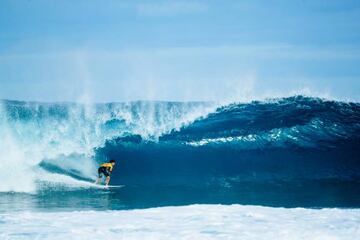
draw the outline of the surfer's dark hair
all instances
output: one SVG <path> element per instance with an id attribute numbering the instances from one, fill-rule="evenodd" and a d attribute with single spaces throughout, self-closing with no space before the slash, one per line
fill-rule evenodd
<path id="1" fill-rule="evenodd" d="M 110 163 L 115 163 L 116 162 L 113 158 L 112 160 L 111 158 Z"/>

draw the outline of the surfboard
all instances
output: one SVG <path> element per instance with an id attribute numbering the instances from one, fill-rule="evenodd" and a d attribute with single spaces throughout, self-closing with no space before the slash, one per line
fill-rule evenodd
<path id="1" fill-rule="evenodd" d="M 125 186 L 126 185 L 110 185 L 106 186 L 104 185 L 94 184 L 94 187 L 103 189 L 116 188 L 121 188 Z"/>
<path id="2" fill-rule="evenodd" d="M 126 186 L 124 185 L 109 185 L 107 186 L 103 185 L 104 188 L 120 188 Z"/>

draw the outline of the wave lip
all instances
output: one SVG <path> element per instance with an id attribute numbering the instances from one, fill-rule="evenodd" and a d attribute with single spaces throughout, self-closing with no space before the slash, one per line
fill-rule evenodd
<path id="1" fill-rule="evenodd" d="M 268 146 L 277 147 L 287 147 L 291 146 L 310 147 L 325 146 L 340 140 L 358 140 L 360 135 L 360 104 L 356 103 L 345 103 L 300 96 L 260 102 L 255 101 L 247 104 L 233 104 L 219 108 L 205 118 L 199 119 L 190 125 L 184 127 L 179 131 L 175 131 L 160 138 L 163 140 L 184 142 L 192 146 L 197 146 L 221 144 L 236 144 L 240 148 L 263 148 Z"/>

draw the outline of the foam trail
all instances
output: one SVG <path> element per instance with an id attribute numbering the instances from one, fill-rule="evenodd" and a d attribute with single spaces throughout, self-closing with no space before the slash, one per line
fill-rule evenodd
<path id="1" fill-rule="evenodd" d="M 86 181 L 78 180 L 66 175 L 62 174 L 50 173 L 40 169 L 36 170 L 38 184 L 43 187 L 46 188 L 50 188 L 54 189 L 59 188 L 101 188 L 100 184 L 99 186 L 98 186 L 93 183 Z"/>

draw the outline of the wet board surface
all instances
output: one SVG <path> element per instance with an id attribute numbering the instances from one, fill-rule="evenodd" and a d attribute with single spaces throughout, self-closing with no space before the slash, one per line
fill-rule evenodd
<path id="1" fill-rule="evenodd" d="M 96 187 L 101 188 L 107 189 L 108 188 L 121 188 L 125 186 L 126 185 L 107 185 L 109 186 L 101 185 L 95 185 Z"/>
<path id="2" fill-rule="evenodd" d="M 100 184 L 90 183 L 88 186 L 96 188 L 104 189 L 111 188 L 121 188 L 125 186 L 126 185 L 110 185 L 106 186 L 102 184 Z"/>

